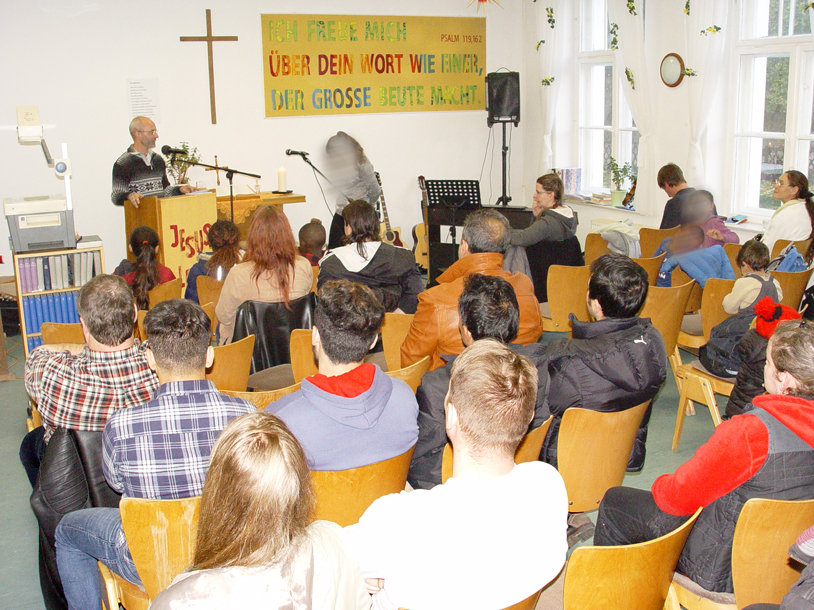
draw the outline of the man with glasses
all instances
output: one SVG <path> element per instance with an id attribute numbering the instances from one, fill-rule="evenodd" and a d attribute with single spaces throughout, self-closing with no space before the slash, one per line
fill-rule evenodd
<path id="1" fill-rule="evenodd" d="M 167 177 L 164 159 L 152 150 L 158 138 L 158 133 L 154 122 L 147 117 L 137 116 L 131 122 L 129 128 L 133 143 L 124 154 L 119 157 L 114 165 L 112 173 L 112 193 L 111 198 L 114 204 L 122 206 L 127 198 L 137 208 L 142 198 L 150 196 L 172 196 L 192 192 L 196 189 L 189 185 L 177 185 L 171 186 Z"/>

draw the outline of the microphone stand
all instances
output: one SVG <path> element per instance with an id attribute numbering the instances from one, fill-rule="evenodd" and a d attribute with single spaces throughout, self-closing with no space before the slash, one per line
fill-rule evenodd
<path id="1" fill-rule="evenodd" d="M 233 176 L 236 174 L 259 179 L 262 177 L 256 174 L 240 171 L 225 167 L 220 167 L 216 165 L 211 165 L 186 159 L 183 159 L 183 162 L 193 166 L 198 166 L 215 170 L 223 171 L 228 179 L 230 188 L 230 207 L 231 221 L 234 222 L 234 206 L 233 183 Z M 175 159 L 175 152 L 171 156 L 171 163 L 173 163 Z"/>
<path id="2" fill-rule="evenodd" d="M 341 195 L 349 202 L 353 200 L 344 192 L 340 189 L 318 168 L 313 164 L 306 154 L 301 155 L 296 155 L 301 157 L 304 162 L 309 165 L 312 169 L 329 183 Z"/>

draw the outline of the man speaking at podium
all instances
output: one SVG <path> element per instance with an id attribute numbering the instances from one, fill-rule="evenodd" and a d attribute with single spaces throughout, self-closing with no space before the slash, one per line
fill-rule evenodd
<path id="1" fill-rule="evenodd" d="M 129 128 L 133 143 L 124 154 L 119 157 L 114 165 L 112 175 L 112 200 L 115 205 L 123 206 L 125 199 L 129 199 L 134 206 L 138 207 L 142 198 L 152 196 L 161 196 L 165 197 L 194 192 L 195 188 L 188 184 L 171 186 L 167 177 L 164 159 L 152 150 L 158 138 L 158 133 L 154 122 L 147 117 L 137 116 L 131 122 Z"/>

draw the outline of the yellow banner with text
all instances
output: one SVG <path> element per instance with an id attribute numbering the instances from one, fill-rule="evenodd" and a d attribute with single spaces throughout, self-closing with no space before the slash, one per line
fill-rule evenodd
<path id="1" fill-rule="evenodd" d="M 266 117 L 426 111 L 481 110 L 485 109 L 485 84 L 486 50 L 484 18 L 330 15 L 265 15 L 261 16 L 263 43 L 264 87 Z"/>

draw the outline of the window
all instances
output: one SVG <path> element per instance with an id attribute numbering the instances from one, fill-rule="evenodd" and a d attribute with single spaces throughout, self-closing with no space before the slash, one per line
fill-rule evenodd
<path id="1" fill-rule="evenodd" d="M 798 0 L 747 0 L 742 8 L 740 40 L 736 46 L 738 77 L 738 101 L 735 132 L 735 201 L 739 202 L 735 207 L 751 213 L 778 208 L 780 202 L 772 198 L 773 184 L 785 170 L 797 169 L 807 174 L 811 182 L 814 178 L 814 102 L 811 95 L 814 82 L 814 54 L 811 50 L 810 22 L 805 3 Z"/>
<path id="2" fill-rule="evenodd" d="M 579 56 L 579 96 L 580 104 L 578 125 L 579 165 L 583 170 L 582 183 L 584 189 L 611 188 L 611 178 L 609 164 L 611 155 L 621 164 L 628 162 L 636 167 L 639 135 L 624 95 L 620 80 L 624 73 L 616 65 L 614 52 L 610 49 L 611 34 L 604 0 L 583 0 L 581 6 L 581 44 Z"/>

